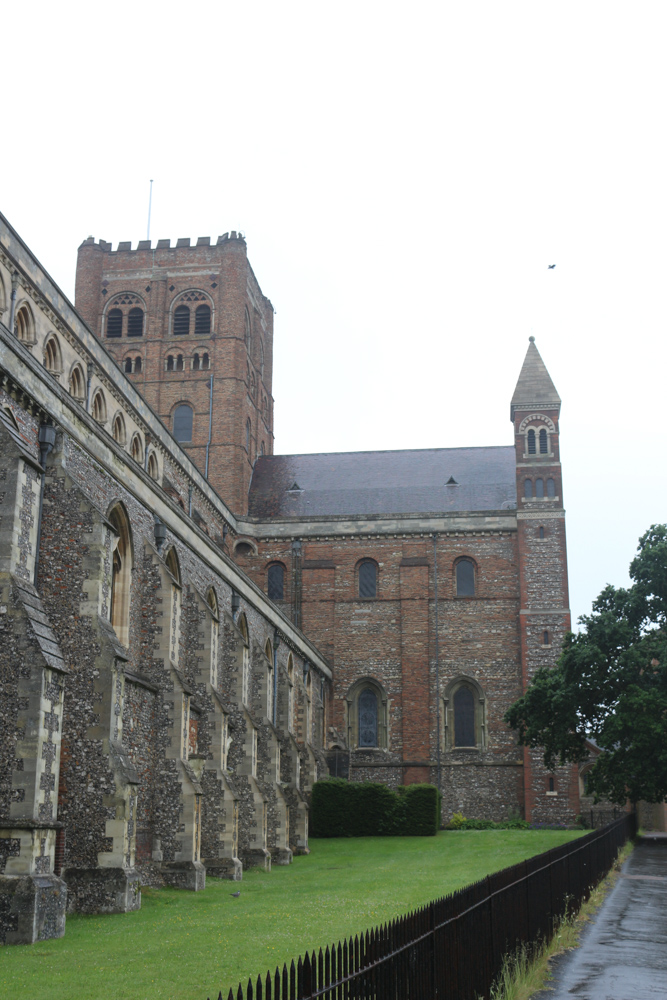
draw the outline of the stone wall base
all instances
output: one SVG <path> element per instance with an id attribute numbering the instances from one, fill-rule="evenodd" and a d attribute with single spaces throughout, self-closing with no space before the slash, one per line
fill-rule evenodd
<path id="1" fill-rule="evenodd" d="M 141 887 L 140 876 L 134 869 L 116 868 L 98 868 L 86 869 L 68 868 L 63 871 L 63 877 L 67 885 L 68 893 L 67 912 L 90 913 L 122 913 L 141 909 Z"/>
<path id="2" fill-rule="evenodd" d="M 65 932 L 67 893 L 67 887 L 60 878 L 50 875 L 37 875 L 0 876 L 0 944 L 23 944 L 62 937 Z"/>
<path id="3" fill-rule="evenodd" d="M 241 858 L 244 868 L 257 867 L 263 868 L 267 871 L 271 871 L 271 853 L 266 849 L 249 849 L 242 852 Z"/>
<path id="4" fill-rule="evenodd" d="M 242 881 L 243 867 L 241 861 L 237 858 L 231 858 L 225 859 L 217 858 L 219 859 L 204 860 L 205 867 L 207 876 L 224 879 L 229 879 L 235 881 Z"/>
<path id="5" fill-rule="evenodd" d="M 201 891 L 205 889 L 206 877 L 206 869 L 201 862 L 177 862 L 163 862 L 160 867 L 161 874 L 165 884 L 172 887 L 194 891 Z"/>
<path id="6" fill-rule="evenodd" d="M 271 848 L 270 851 L 272 864 L 279 865 L 288 865 L 292 862 L 293 852 L 288 848 Z"/>
<path id="7" fill-rule="evenodd" d="M 306 855 L 310 854 L 310 850 L 307 845 L 297 844 L 293 852 L 295 856 L 299 856 Z"/>

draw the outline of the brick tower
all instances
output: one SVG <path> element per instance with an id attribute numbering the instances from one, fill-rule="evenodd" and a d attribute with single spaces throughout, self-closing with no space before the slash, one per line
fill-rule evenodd
<path id="1" fill-rule="evenodd" d="M 272 390 L 273 308 L 260 289 L 247 257 L 244 237 L 232 231 L 211 244 L 210 237 L 199 238 L 193 247 L 187 238 L 170 245 L 170 240 L 140 241 L 134 251 L 129 243 L 119 243 L 115 252 L 109 243 L 88 238 L 79 248 L 76 275 L 76 304 L 78 311 L 215 488 L 236 514 L 245 514 L 252 468 L 257 455 L 273 453 L 273 407 Z"/>
<path id="2" fill-rule="evenodd" d="M 559 441 L 560 398 L 531 336 L 530 336 L 530 343 L 511 403 L 511 417 L 515 430 L 519 572 L 522 687 L 524 692 L 539 667 L 555 665 L 565 633 L 570 630 L 565 523 Z M 552 773 L 544 768 L 540 752 L 526 749 L 524 755 L 525 819 L 539 822 L 561 822 L 564 816 L 573 816 L 579 812 L 577 769 L 566 767 Z"/>

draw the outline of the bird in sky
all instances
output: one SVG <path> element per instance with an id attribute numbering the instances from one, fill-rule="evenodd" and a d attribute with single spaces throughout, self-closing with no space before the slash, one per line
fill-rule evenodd
<path id="1" fill-rule="evenodd" d="M 548 269 L 554 269 L 556 266 L 556 264 L 550 264 L 549 266 L 548 264 Z"/>
<path id="2" fill-rule="evenodd" d="M 239 890 L 234 893 L 230 894 L 232 897 L 236 898 L 240 897 L 241 893 L 241 891 Z"/>

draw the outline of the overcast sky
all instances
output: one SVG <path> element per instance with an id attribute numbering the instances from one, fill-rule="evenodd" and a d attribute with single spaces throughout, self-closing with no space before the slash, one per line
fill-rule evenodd
<path id="1" fill-rule="evenodd" d="M 146 238 L 149 179 L 154 178 L 152 239 L 245 232 L 253 269 L 275 308 L 275 450 L 279 453 L 512 444 L 509 402 L 532 334 L 562 398 L 561 440 L 573 615 L 585 614 L 604 583 L 624 584 L 638 537 L 651 523 L 666 521 L 665 388 L 667 173 L 665 130 L 667 5 L 663 2 L 387 2 L 229 2 L 76 4 L 65 0 L 3 10 L 4 121 L 1 159 L 2 210 L 62 288 L 73 299 L 76 248 L 88 234 L 114 242 Z"/>

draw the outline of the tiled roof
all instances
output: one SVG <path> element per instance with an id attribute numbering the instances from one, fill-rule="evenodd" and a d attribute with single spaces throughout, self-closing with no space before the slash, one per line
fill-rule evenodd
<path id="1" fill-rule="evenodd" d="M 515 453 L 513 446 L 492 447 L 310 454 L 282 456 L 264 456 L 257 459 L 249 492 L 249 516 L 262 518 L 385 515 L 497 510 L 516 506 Z"/>

